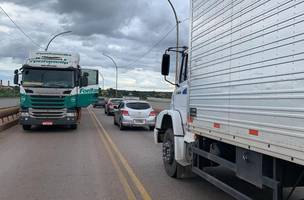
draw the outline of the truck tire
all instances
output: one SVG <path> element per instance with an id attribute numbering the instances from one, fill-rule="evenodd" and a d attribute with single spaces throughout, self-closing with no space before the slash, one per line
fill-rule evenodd
<path id="1" fill-rule="evenodd" d="M 22 125 L 23 130 L 31 130 L 31 125 Z"/>
<path id="2" fill-rule="evenodd" d="M 163 149 L 162 147 L 163 153 L 163 162 L 165 170 L 168 176 L 175 178 L 177 177 L 177 163 L 175 159 L 174 144 L 174 136 L 172 128 L 170 128 L 165 131 L 165 132 L 163 144 Z"/>
<path id="3" fill-rule="evenodd" d="M 76 124 L 72 124 L 71 126 L 70 124 L 70 129 L 75 130 L 77 129 L 78 125 Z"/>

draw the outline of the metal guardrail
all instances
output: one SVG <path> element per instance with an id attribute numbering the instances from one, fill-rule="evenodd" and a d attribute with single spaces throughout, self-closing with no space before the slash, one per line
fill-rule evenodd
<path id="1" fill-rule="evenodd" d="M 12 107 L 0 108 L 0 131 L 2 131 L 15 125 L 18 123 L 19 113 L 19 107 L 17 106 Z"/>

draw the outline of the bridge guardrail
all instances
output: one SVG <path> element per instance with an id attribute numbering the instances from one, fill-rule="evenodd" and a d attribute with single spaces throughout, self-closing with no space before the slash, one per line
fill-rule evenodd
<path id="1" fill-rule="evenodd" d="M 15 125 L 18 123 L 19 113 L 19 106 L 14 106 L 12 107 L 0 108 L 0 131 L 2 131 Z"/>

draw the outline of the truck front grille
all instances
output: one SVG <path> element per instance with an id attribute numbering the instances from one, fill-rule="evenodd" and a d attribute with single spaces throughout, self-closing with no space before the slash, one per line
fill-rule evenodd
<path id="1" fill-rule="evenodd" d="M 37 95 L 31 95 L 30 98 L 31 108 L 38 109 L 63 109 L 65 106 L 65 100 L 64 96 L 55 96 Z"/>
<path id="2" fill-rule="evenodd" d="M 30 116 L 34 118 L 43 119 L 56 119 L 65 117 L 66 115 L 67 110 L 65 109 L 48 109 L 50 110 L 42 109 L 36 109 L 30 108 L 32 109 L 29 109 Z"/>

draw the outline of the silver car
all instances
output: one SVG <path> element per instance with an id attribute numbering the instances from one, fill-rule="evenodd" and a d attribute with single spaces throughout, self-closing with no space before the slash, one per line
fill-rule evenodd
<path id="1" fill-rule="evenodd" d="M 127 127 L 148 127 L 150 131 L 154 130 L 156 118 L 156 112 L 154 111 L 149 103 L 145 101 L 133 100 L 125 100 L 120 103 L 118 107 L 114 112 L 114 124 L 119 126 L 121 131 Z"/>

